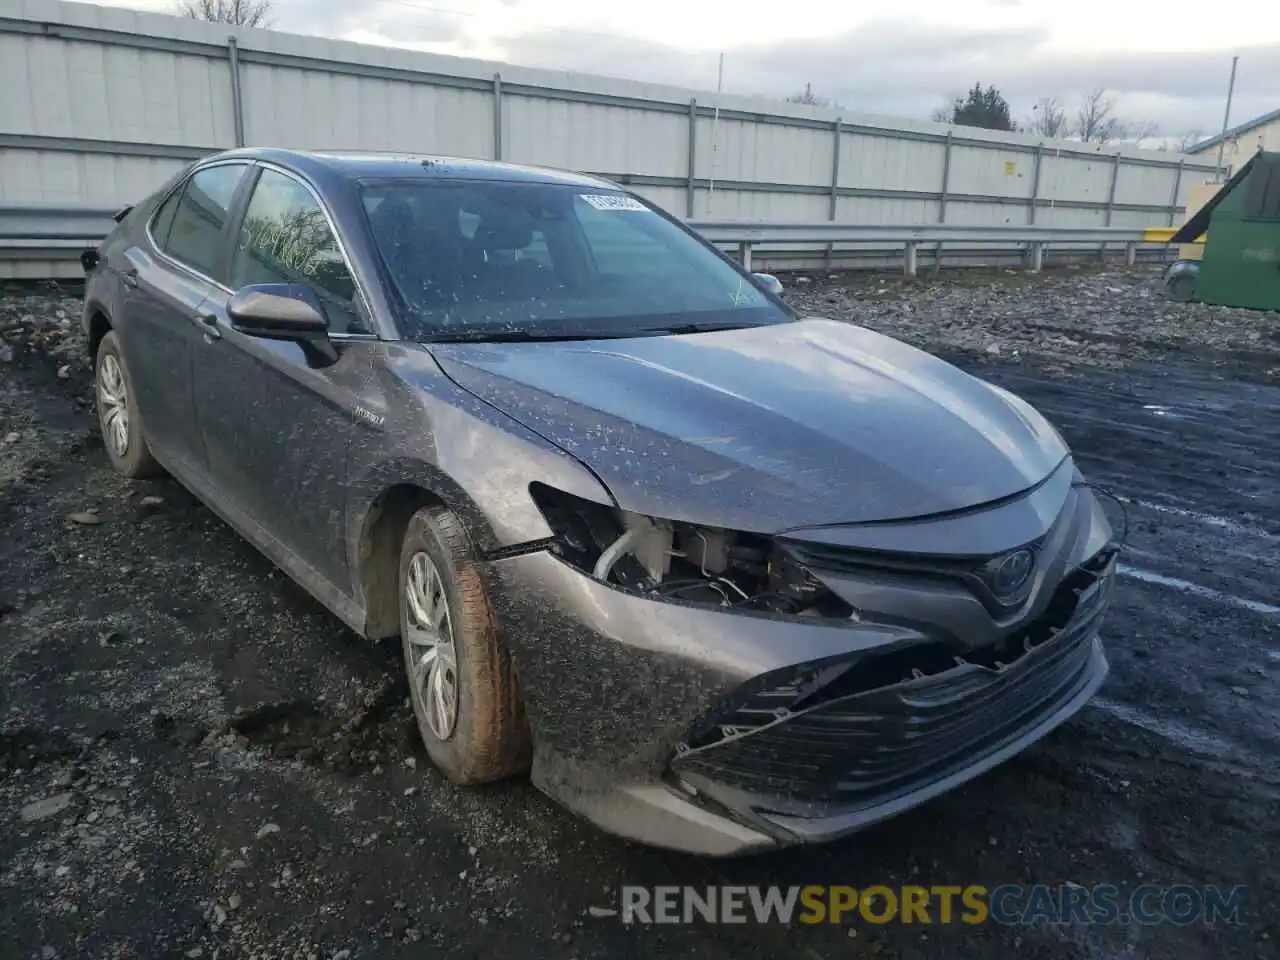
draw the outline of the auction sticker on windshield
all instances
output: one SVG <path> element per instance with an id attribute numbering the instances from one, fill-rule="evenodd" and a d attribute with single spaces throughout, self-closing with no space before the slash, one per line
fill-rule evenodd
<path id="1" fill-rule="evenodd" d="M 612 194 L 614 195 L 581 195 L 581 198 L 593 207 L 600 210 L 643 211 L 648 209 L 644 204 L 630 196 Z"/>

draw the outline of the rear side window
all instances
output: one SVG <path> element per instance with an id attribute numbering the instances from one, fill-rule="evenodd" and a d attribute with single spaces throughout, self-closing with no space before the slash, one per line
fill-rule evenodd
<path id="1" fill-rule="evenodd" d="M 180 189 L 170 195 L 156 214 L 151 225 L 152 236 L 157 245 L 163 250 L 166 246 L 173 221 L 181 198 L 182 190 Z"/>
<path id="2" fill-rule="evenodd" d="M 339 333 L 370 333 L 356 305 L 356 287 L 324 210 L 306 186 L 291 177 L 271 169 L 264 169 L 255 186 L 242 223 L 231 266 L 230 286 L 234 289 L 257 283 L 304 283 L 311 287 L 320 300 L 332 331 Z"/>
<path id="3" fill-rule="evenodd" d="M 181 192 L 166 239 L 155 237 L 169 255 L 206 275 L 214 277 L 222 247 L 222 233 L 233 197 L 246 168 L 244 164 L 228 164 L 203 169 L 189 179 Z M 167 213 L 162 208 L 160 217 Z"/>

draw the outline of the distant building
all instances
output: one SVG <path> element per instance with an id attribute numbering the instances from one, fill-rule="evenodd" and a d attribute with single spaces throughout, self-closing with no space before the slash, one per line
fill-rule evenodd
<path id="1" fill-rule="evenodd" d="M 1230 129 L 1223 135 L 1215 136 L 1193 145 L 1186 152 L 1193 155 L 1211 155 L 1216 160 L 1219 144 L 1225 139 L 1222 162 L 1228 174 L 1248 160 L 1259 150 L 1280 151 L 1280 110 L 1275 110 Z"/>

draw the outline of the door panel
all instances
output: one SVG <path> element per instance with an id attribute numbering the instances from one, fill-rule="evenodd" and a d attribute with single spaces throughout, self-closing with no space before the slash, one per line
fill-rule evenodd
<path id="1" fill-rule="evenodd" d="M 192 321 L 205 297 L 215 289 L 213 285 L 190 276 L 153 257 L 140 247 L 133 247 L 125 252 L 125 275 L 133 278 L 124 285 L 124 317 L 121 339 L 138 409 L 149 442 L 164 457 L 176 459 L 196 467 L 203 459 L 191 395 L 191 359 L 193 347 L 201 336 Z"/>
<path id="2" fill-rule="evenodd" d="M 193 348 L 202 342 L 203 333 L 195 323 L 203 301 L 220 290 L 215 280 L 225 260 L 226 223 L 233 198 L 247 168 L 245 164 L 214 165 L 197 171 L 161 205 L 151 223 L 151 236 L 137 236 L 135 244 L 125 251 L 120 267 L 124 291 L 121 324 L 122 345 L 148 440 L 163 456 L 199 470 L 204 458 L 192 401 L 191 368 Z"/>
<path id="3" fill-rule="evenodd" d="M 344 538 L 347 455 L 357 395 L 370 364 L 360 358 L 371 346 L 363 343 L 338 344 L 339 362 L 323 368 L 310 368 L 301 348 L 293 343 L 250 337 L 231 330 L 223 302 L 204 306 L 217 317 L 220 338 L 199 348 L 195 365 L 195 405 L 213 482 L 275 537 L 339 589 L 351 590 Z"/>
<path id="4" fill-rule="evenodd" d="M 232 329 L 226 310 L 229 294 L 211 298 L 204 307 L 215 319 L 220 338 L 200 346 L 194 366 L 195 407 L 213 481 L 258 522 L 313 569 L 346 593 L 352 590 L 344 542 L 347 454 L 359 391 L 369 375 L 368 343 L 340 338 L 369 329 L 356 303 L 355 285 L 320 203 L 305 186 L 285 173 L 264 167 L 249 199 L 231 256 L 230 287 L 267 282 L 307 283 L 317 293 L 335 336 L 339 359 L 329 366 L 312 366 L 297 343 L 246 336 Z"/>

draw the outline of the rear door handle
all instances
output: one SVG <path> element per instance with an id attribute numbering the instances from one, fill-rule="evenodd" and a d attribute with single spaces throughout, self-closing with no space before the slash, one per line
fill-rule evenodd
<path id="1" fill-rule="evenodd" d="M 136 288 L 138 285 L 138 271 L 136 267 L 127 267 L 121 273 L 123 282 L 128 286 Z"/>
<path id="2" fill-rule="evenodd" d="M 222 335 L 217 325 L 217 315 L 210 313 L 198 313 L 192 317 L 193 321 L 210 340 L 220 339 Z"/>

